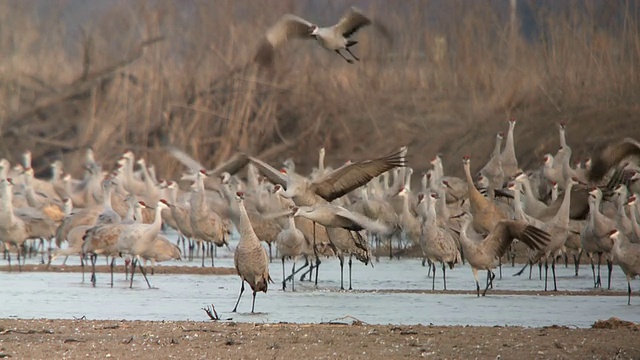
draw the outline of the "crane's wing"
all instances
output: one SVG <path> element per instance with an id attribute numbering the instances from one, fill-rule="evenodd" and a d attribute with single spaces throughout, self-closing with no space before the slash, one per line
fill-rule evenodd
<path id="1" fill-rule="evenodd" d="M 330 202 L 335 199 L 340 197 L 367 183 L 372 179 L 385 172 L 396 167 L 405 166 L 405 162 L 406 148 L 404 147 L 398 151 L 386 156 L 376 159 L 357 162 L 340 168 L 314 181 L 311 185 L 311 189 L 318 195 Z"/>
<path id="2" fill-rule="evenodd" d="M 260 64 L 267 66 L 272 64 L 274 55 L 275 49 L 290 39 L 298 38 L 301 39 L 311 39 L 311 29 L 313 25 L 309 22 L 297 16 L 290 14 L 285 14 L 273 25 L 268 29 L 263 39 L 253 60 Z"/>
<path id="3" fill-rule="evenodd" d="M 346 38 L 351 36 L 361 28 L 365 26 L 369 25 L 373 22 L 370 19 L 360 12 L 360 10 L 352 6 L 343 16 L 340 20 L 334 27 L 336 30 Z"/>
<path id="4" fill-rule="evenodd" d="M 529 224 L 524 221 L 510 220 L 501 220 L 489 234 L 485 240 L 489 242 L 487 246 L 493 248 L 498 257 L 504 256 L 514 238 L 521 241 L 530 248 L 534 250 L 539 250 L 546 246 L 550 241 L 550 236 L 547 232 Z"/>
<path id="5" fill-rule="evenodd" d="M 238 152 L 229 159 L 212 170 L 207 172 L 207 175 L 212 176 L 218 176 L 225 172 L 230 173 L 228 174 L 233 175 L 240 171 L 243 167 L 249 163 L 249 159 L 246 154 Z"/>
<path id="6" fill-rule="evenodd" d="M 391 229 L 385 225 L 377 221 L 372 220 L 366 216 L 359 213 L 350 211 L 342 207 L 337 207 L 336 215 L 347 218 L 357 224 L 363 228 L 375 233 L 383 235 L 387 235 L 391 233 Z"/>
<path id="7" fill-rule="evenodd" d="M 248 156 L 248 158 L 259 170 L 265 177 L 274 184 L 278 184 L 282 186 L 286 191 L 288 176 L 277 170 L 270 165 L 254 157 Z"/>
<path id="8" fill-rule="evenodd" d="M 592 166 L 589 172 L 589 180 L 595 182 L 601 180 L 611 168 L 619 164 L 624 159 L 630 156 L 640 156 L 640 143 L 633 139 L 627 138 L 620 143 L 608 145 L 597 154 L 592 157 Z"/>
<path id="9" fill-rule="evenodd" d="M 166 146 L 165 148 L 168 153 L 185 166 L 195 173 L 203 169 L 205 169 L 204 165 L 190 155 L 174 146 Z"/>

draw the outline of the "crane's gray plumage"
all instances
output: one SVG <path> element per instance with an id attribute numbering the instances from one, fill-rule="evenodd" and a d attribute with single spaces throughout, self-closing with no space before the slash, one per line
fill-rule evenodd
<path id="1" fill-rule="evenodd" d="M 275 50 L 291 39 L 316 39 L 321 46 L 328 50 L 337 52 L 344 60 L 350 63 L 354 61 L 345 57 L 339 50 L 345 50 L 356 60 L 360 60 L 348 48 L 358 43 L 349 38 L 363 27 L 374 24 L 376 29 L 390 42 L 391 38 L 388 30 L 378 22 L 374 22 L 355 7 L 351 7 L 334 26 L 326 27 L 320 27 L 298 16 L 290 14 L 285 14 L 273 25 L 267 30 L 255 56 L 254 61 L 263 66 L 269 66 L 273 65 L 275 54 Z"/>

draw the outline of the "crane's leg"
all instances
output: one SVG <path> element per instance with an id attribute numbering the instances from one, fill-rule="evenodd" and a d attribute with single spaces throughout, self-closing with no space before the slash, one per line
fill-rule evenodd
<path id="1" fill-rule="evenodd" d="M 442 266 L 443 278 L 444 290 L 446 290 L 446 267 L 444 262 L 443 261 Z"/>
<path id="2" fill-rule="evenodd" d="M 529 280 L 533 279 L 532 278 L 532 274 L 533 264 L 529 263 Z"/>
<path id="3" fill-rule="evenodd" d="M 497 259 L 500 261 L 498 262 L 499 274 L 499 279 L 502 279 L 502 259 L 501 257 Z"/>
<path id="4" fill-rule="evenodd" d="M 355 53 L 354 55 L 349 48 L 350 47 L 345 48 L 345 49 L 356 61 L 360 61 L 360 60 L 356 55 L 355 57 Z"/>
<path id="5" fill-rule="evenodd" d="M 349 269 L 349 290 L 352 290 L 352 256 L 354 255 L 350 255 L 348 263 Z"/>
<path id="6" fill-rule="evenodd" d="M 11 256 L 10 252 L 9 245 L 5 244 L 5 255 L 8 262 L 8 268 L 9 274 L 11 271 Z"/>
<path id="7" fill-rule="evenodd" d="M 593 254 L 589 253 L 587 253 L 588 258 L 589 257 L 592 270 L 594 283 L 594 288 L 598 287 L 597 286 L 596 278 L 595 267 L 593 258 Z"/>
<path id="8" fill-rule="evenodd" d="M 541 260 L 538 264 L 539 272 L 539 280 L 542 280 L 542 264 Z"/>
<path id="9" fill-rule="evenodd" d="M 531 265 L 531 263 L 529 260 L 521 269 L 521 270 L 517 272 L 512 276 L 520 276 L 524 271 L 527 267 Z"/>
<path id="10" fill-rule="evenodd" d="M 483 290 L 482 296 L 485 296 L 490 284 L 492 287 L 492 283 L 495 278 L 495 274 L 490 270 L 488 270 L 489 274 L 488 273 L 489 279 L 489 281 L 487 286 L 484 291 Z"/>
<path id="11" fill-rule="evenodd" d="M 282 290 L 284 291 L 286 290 L 286 286 L 285 269 L 285 258 L 283 255 L 282 260 L 282 269 L 283 273 Z M 294 265 L 295 267 L 295 262 Z"/>
<path id="12" fill-rule="evenodd" d="M 129 279 L 129 273 L 130 259 L 129 261 L 127 257 L 125 257 L 124 262 L 125 277 L 125 281 Z"/>
<path id="13" fill-rule="evenodd" d="M 271 264 L 272 260 L 272 246 L 271 242 L 266 243 L 268 244 L 269 252 L 269 261 Z"/>
<path id="14" fill-rule="evenodd" d="M 242 281 L 241 286 L 240 293 L 234 308 L 232 311 L 232 312 L 236 312 L 237 311 L 237 307 L 239 303 L 241 297 L 244 291 L 244 280 L 242 279 L 240 280 Z"/>
<path id="15" fill-rule="evenodd" d="M 316 224 L 317 223 L 313 222 L 313 235 L 314 241 L 313 239 L 314 252 L 316 257 L 315 272 L 315 286 L 319 285 L 318 284 L 318 276 L 319 266 L 321 263 L 321 259 L 320 261 L 319 255 L 316 248 Z"/>
<path id="16" fill-rule="evenodd" d="M 253 291 L 252 296 L 253 297 L 252 302 L 252 308 L 251 312 L 252 314 L 254 313 L 255 301 L 256 295 L 256 291 Z"/>
<path id="17" fill-rule="evenodd" d="M 389 236 L 389 255 L 391 261 L 393 258 L 393 236 Z"/>
<path id="18" fill-rule="evenodd" d="M 575 253 L 573 256 L 574 258 L 575 272 L 575 276 L 578 276 L 579 273 L 580 259 L 583 252 L 581 249 L 580 251 L 577 255 L 577 257 Z"/>
<path id="19" fill-rule="evenodd" d="M 294 282 L 295 277 L 293 277 L 291 278 L 292 286 L 291 284 L 292 292 L 294 292 L 295 291 Z M 295 269 L 296 263 L 295 259 L 293 259 L 292 274 L 295 273 Z"/>
<path id="20" fill-rule="evenodd" d="M 601 282 L 600 269 L 602 253 L 598 253 L 598 263 L 597 272 L 596 287 L 601 287 Z"/>
<path id="21" fill-rule="evenodd" d="M 509 251 L 511 259 L 512 267 L 516 266 L 515 265 L 515 250 L 512 243 L 511 245 L 510 243 Z"/>
<path id="22" fill-rule="evenodd" d="M 478 271 L 476 268 L 472 268 L 472 271 L 474 276 L 475 282 L 476 280 L 477 297 L 480 297 L 480 289 L 478 277 Z"/>
<path id="23" fill-rule="evenodd" d="M 344 290 L 343 280 L 344 274 L 343 275 L 344 262 L 344 258 L 342 254 L 339 257 L 341 273 L 341 285 L 340 290 Z"/>
<path id="24" fill-rule="evenodd" d="M 205 260 L 206 250 L 206 244 L 203 240 L 201 243 L 202 244 L 201 249 L 202 247 L 202 262 L 201 267 L 205 267 L 204 260 Z M 199 250 L 200 249 L 200 245 L 198 245 Z"/>
<path id="25" fill-rule="evenodd" d="M 43 238 L 40 238 L 38 246 L 36 249 L 41 248 L 41 264 L 43 264 L 45 263 L 44 258 L 45 247 L 44 240 Z"/>
<path id="26" fill-rule="evenodd" d="M 82 256 L 80 256 L 80 260 L 82 272 L 82 283 L 86 282 L 85 281 L 85 272 L 84 257 Z"/>
<path id="27" fill-rule="evenodd" d="M 612 289 L 611 288 L 611 281 L 613 265 L 612 261 L 609 259 L 607 259 L 608 275 L 608 290 Z"/>
<path id="28" fill-rule="evenodd" d="M 296 271 L 293 271 L 292 269 L 292 274 L 285 279 L 285 281 L 292 281 L 293 277 L 299 272 L 306 267 L 309 266 L 310 263 L 307 257 L 305 257 L 305 264 Z M 295 266 L 295 261 L 294 264 Z"/>
<path id="29" fill-rule="evenodd" d="M 627 275 L 628 285 L 628 305 L 630 305 L 631 289 L 630 283 L 630 279 Z"/>
<path id="30" fill-rule="evenodd" d="M 138 260 L 138 264 L 140 271 L 142 274 L 147 284 L 149 289 L 153 288 L 152 287 L 150 284 L 146 275 L 146 272 L 142 264 Z"/>
<path id="31" fill-rule="evenodd" d="M 137 258 L 134 257 L 132 260 L 132 268 L 130 282 L 130 288 L 132 288 L 133 280 L 134 275 L 137 261 L 138 261 Z"/>
<path id="32" fill-rule="evenodd" d="M 95 265 L 95 264 L 97 260 L 97 254 L 93 254 L 91 255 L 92 269 L 92 274 L 91 278 L 92 286 L 95 287 L 96 285 Z"/>
<path id="33" fill-rule="evenodd" d="M 549 265 L 548 264 L 548 260 L 545 260 L 545 282 L 544 291 L 547 291 L 547 285 L 548 273 L 548 269 Z"/>
<path id="34" fill-rule="evenodd" d="M 111 276 L 110 280 L 110 285 L 113 289 L 114 280 L 113 282 L 113 272 L 115 264 L 116 258 L 114 257 L 113 256 L 110 265 L 110 270 Z"/>
<path id="35" fill-rule="evenodd" d="M 436 268 L 435 261 L 434 263 L 433 261 L 431 266 L 433 271 L 432 282 L 432 291 L 435 290 L 435 284 L 436 272 Z"/>
<path id="36" fill-rule="evenodd" d="M 556 258 L 554 257 L 552 261 L 552 266 L 551 264 L 553 278 L 554 290 L 555 291 L 557 291 L 556 272 L 555 269 L 556 262 Z"/>
<path id="37" fill-rule="evenodd" d="M 21 272 L 21 258 L 26 256 L 22 253 L 23 250 L 21 246 L 18 246 L 17 249 L 17 259 L 19 272 Z"/>
<path id="38" fill-rule="evenodd" d="M 353 60 L 347 58 L 337 49 L 334 51 L 341 56 L 344 60 L 351 64 L 353 64 Z"/>
<path id="39" fill-rule="evenodd" d="M 179 235 L 182 239 L 182 246 L 183 254 L 187 254 L 188 257 L 188 255 L 186 241 L 186 240 L 185 236 L 181 233 L 179 233 Z"/>

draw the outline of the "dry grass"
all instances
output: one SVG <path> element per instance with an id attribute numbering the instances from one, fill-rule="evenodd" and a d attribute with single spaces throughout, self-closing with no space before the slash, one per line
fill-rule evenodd
<path id="1" fill-rule="evenodd" d="M 352 66 L 308 41 L 285 45 L 276 69 L 268 74 L 248 66 L 265 29 L 286 12 L 294 12 L 320 24 L 331 24 L 348 6 L 347 2 L 273 1 L 258 9 L 253 1 L 120 1 L 93 4 L 100 11 L 80 11 L 68 1 L 13 1 L 0 3 L 0 122 L 1 130 L 0 155 L 15 161 L 22 150 L 31 149 L 41 170 L 55 157 L 62 157 L 68 165 L 76 163 L 81 149 L 90 146 L 107 165 L 126 148 L 155 163 L 160 175 L 171 177 L 181 169 L 179 163 L 168 159 L 161 146 L 169 143 L 182 148 L 211 167 L 240 148 L 259 155 L 278 144 L 287 143 L 293 146 L 283 153 L 266 153 L 267 161 L 279 161 L 292 156 L 306 170 L 315 163 L 316 150 L 324 145 L 333 163 L 385 153 L 403 144 L 412 145 L 411 165 L 421 172 L 435 152 L 443 152 L 448 170 L 459 173 L 458 159 L 464 152 L 474 155 L 476 167 L 488 157 L 496 131 L 505 130 L 508 117 L 519 118 L 516 135 L 522 165 L 529 166 L 558 145 L 554 123 L 569 119 L 569 142 L 581 157 L 593 142 L 629 135 L 639 137 L 638 115 L 640 50 L 638 2 L 587 1 L 558 4 L 554 1 L 520 1 L 515 24 L 503 2 L 414 1 L 390 4 L 382 1 L 359 1 L 369 14 L 381 19 L 394 35 L 394 44 L 389 44 L 372 28 L 359 32 L 356 50 L 363 62 Z M 138 51 L 142 41 L 162 36 L 163 40 Z M 535 24 L 536 32 L 517 31 Z"/>

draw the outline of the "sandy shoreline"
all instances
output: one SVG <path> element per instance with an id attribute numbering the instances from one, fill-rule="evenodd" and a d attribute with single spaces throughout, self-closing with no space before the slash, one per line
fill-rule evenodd
<path id="1" fill-rule="evenodd" d="M 640 358 L 639 325 L 613 319 L 599 322 L 589 329 L 574 329 L 562 326 L 537 328 L 505 327 L 369 325 L 352 318 L 337 319 L 334 324 L 274 324 L 201 321 L 129 321 L 21 319 L 0 319 L 0 358 L 25 359 L 126 358 L 212 358 L 235 359 L 294 358 L 317 359 L 327 358 L 362 359 L 380 358 L 391 359 L 428 357 L 433 358 L 481 358 L 494 359 L 499 355 L 501 359 L 596 358 Z"/>

